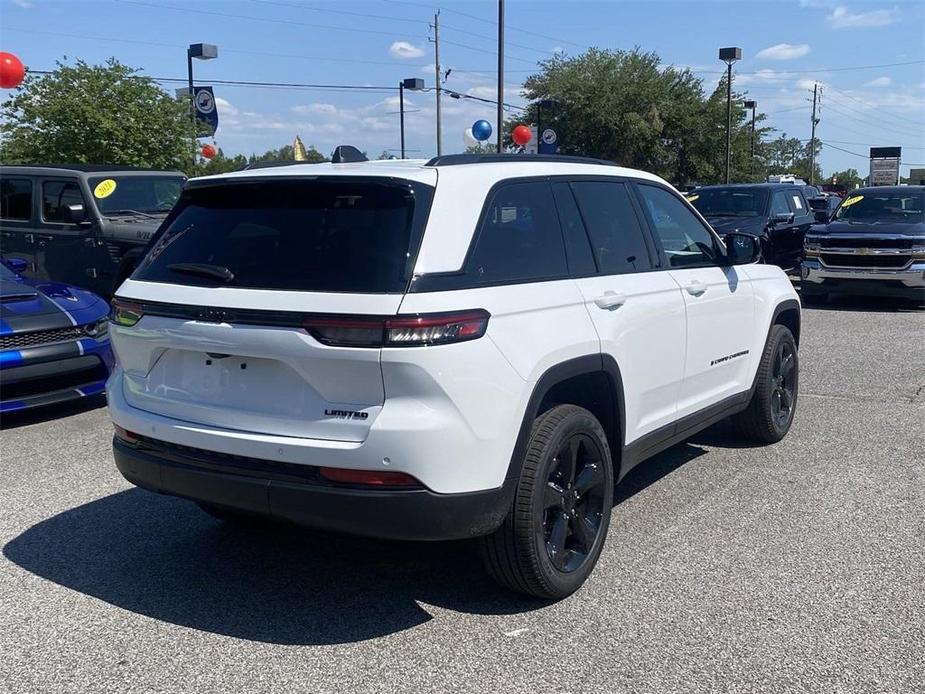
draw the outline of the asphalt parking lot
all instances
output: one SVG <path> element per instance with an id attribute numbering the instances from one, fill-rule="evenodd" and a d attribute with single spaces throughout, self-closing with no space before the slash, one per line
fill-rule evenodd
<path id="1" fill-rule="evenodd" d="M 925 690 L 925 312 L 892 310 L 886 303 L 843 303 L 804 311 L 800 396 L 795 426 L 786 440 L 768 448 L 739 447 L 721 425 L 655 458 L 621 483 L 608 545 L 592 578 L 577 595 L 553 605 L 520 598 L 493 586 L 467 543 L 419 545 L 323 536 L 296 530 L 241 532 L 208 518 L 190 503 L 133 489 L 112 466 L 108 414 L 100 404 L 5 420 L 0 451 L 0 692 L 200 692 L 367 691 L 670 692 L 719 691 L 906 692 Z"/>

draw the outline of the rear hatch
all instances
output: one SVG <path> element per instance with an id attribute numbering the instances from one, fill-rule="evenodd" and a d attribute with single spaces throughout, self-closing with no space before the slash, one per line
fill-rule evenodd
<path id="1" fill-rule="evenodd" d="M 253 433 L 358 442 L 364 440 L 383 403 L 384 394 L 378 347 L 354 346 L 352 321 L 396 315 L 409 281 L 430 205 L 437 173 L 427 171 L 425 181 L 386 177 L 340 176 L 295 177 L 275 176 L 192 182 L 152 243 L 146 258 L 114 299 L 113 345 L 123 370 L 123 388 L 127 403 L 142 410 L 193 423 Z M 319 324 L 335 326 L 311 330 Z"/>

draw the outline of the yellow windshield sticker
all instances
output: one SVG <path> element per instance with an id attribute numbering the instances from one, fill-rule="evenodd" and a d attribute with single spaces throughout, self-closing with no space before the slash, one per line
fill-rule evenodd
<path id="1" fill-rule="evenodd" d="M 116 181 L 112 179 L 106 179 L 97 184 L 94 190 L 94 196 L 98 199 L 102 199 L 111 195 L 115 190 L 117 186 Z"/>
<path id="2" fill-rule="evenodd" d="M 696 194 L 694 195 L 690 195 L 686 196 L 686 198 L 689 202 L 693 202 L 697 200 L 700 196 Z"/>
<path id="3" fill-rule="evenodd" d="M 843 201 L 841 206 L 846 207 L 854 204 L 862 200 L 865 197 L 862 195 L 856 195 L 848 198 Z"/>

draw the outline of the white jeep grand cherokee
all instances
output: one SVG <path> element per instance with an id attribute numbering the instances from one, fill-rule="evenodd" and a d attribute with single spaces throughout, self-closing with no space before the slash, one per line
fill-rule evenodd
<path id="1" fill-rule="evenodd" d="M 569 156 L 453 155 L 430 160 L 292 165 L 191 180 L 149 247 L 146 257 L 113 301 L 112 341 L 119 361 L 108 385 L 116 465 L 127 480 L 146 489 L 188 498 L 219 519 L 262 515 L 323 529 L 387 538 L 430 540 L 479 537 L 488 571 L 508 588 L 545 598 L 566 596 L 581 586 L 599 558 L 610 521 L 614 486 L 634 465 L 731 414 L 745 437 L 762 442 L 778 442 L 791 426 L 797 402 L 800 305 L 790 282 L 778 267 L 754 263 L 760 251 L 752 236 L 730 234 L 723 242 L 677 192 L 654 175 Z"/>

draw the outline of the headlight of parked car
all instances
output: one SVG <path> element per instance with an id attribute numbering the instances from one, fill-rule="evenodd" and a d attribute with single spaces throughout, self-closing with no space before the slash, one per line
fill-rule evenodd
<path id="1" fill-rule="evenodd" d="M 87 335 L 94 338 L 99 339 L 105 338 L 108 334 L 109 326 L 109 316 L 99 320 L 94 323 L 86 325 L 84 329 Z"/>

